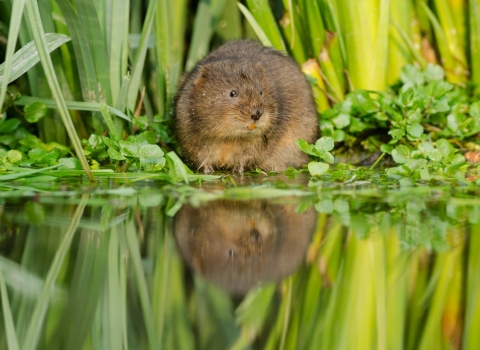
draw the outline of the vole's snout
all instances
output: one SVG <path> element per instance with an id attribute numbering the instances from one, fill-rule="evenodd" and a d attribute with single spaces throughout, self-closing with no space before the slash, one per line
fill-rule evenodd
<path id="1" fill-rule="evenodd" d="M 251 117 L 252 120 L 257 121 L 259 120 L 263 113 L 260 109 L 254 109 L 252 114 Z"/>

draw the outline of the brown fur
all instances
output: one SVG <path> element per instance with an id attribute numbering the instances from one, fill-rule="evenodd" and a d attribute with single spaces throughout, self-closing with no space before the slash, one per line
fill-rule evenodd
<path id="1" fill-rule="evenodd" d="M 288 205 L 276 205 L 263 200 L 238 201 L 220 200 L 209 202 L 198 208 L 184 204 L 174 218 L 174 232 L 178 248 L 183 257 L 194 270 L 208 280 L 220 286 L 231 294 L 240 295 L 244 294 L 252 287 L 262 281 L 278 281 L 292 273 L 304 259 L 317 219 L 317 214 L 313 207 L 302 213 L 296 213 L 298 203 L 292 199 Z"/>
<path id="2" fill-rule="evenodd" d="M 296 147 L 295 141 L 302 138 L 313 144 L 318 137 L 318 120 L 314 101 L 309 83 L 294 60 L 273 49 L 264 47 L 252 41 L 241 40 L 226 43 L 199 62 L 196 67 L 183 78 L 175 99 L 175 122 L 177 135 L 187 160 L 199 169 L 210 172 L 214 169 L 231 169 L 241 173 L 245 170 L 259 168 L 266 171 L 281 171 L 290 166 L 298 167 L 307 162 L 309 158 Z M 236 92 L 236 97 L 231 97 L 232 90 Z"/>

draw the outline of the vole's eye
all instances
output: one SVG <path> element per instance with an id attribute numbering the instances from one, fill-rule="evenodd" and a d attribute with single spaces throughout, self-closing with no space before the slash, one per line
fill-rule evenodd
<path id="1" fill-rule="evenodd" d="M 260 96 L 263 96 L 263 92 L 261 90 L 260 92 Z"/>
<path id="2" fill-rule="evenodd" d="M 231 98 L 236 97 L 237 97 L 237 92 L 234 90 L 233 89 L 230 93 L 230 97 L 233 97 Z"/>

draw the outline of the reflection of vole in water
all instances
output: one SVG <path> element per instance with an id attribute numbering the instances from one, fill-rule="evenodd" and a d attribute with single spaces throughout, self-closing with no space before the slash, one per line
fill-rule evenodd
<path id="1" fill-rule="evenodd" d="M 318 122 L 315 105 L 310 86 L 295 61 L 279 52 L 251 41 L 243 40 L 226 43 L 199 62 L 195 68 L 183 78 L 175 99 L 175 121 L 177 135 L 187 160 L 199 169 L 203 168 L 204 172 L 210 172 L 214 169 L 230 169 L 241 173 L 246 169 L 260 168 L 267 171 L 281 171 L 290 166 L 298 167 L 309 161 L 307 155 L 299 150 L 294 141 L 302 138 L 311 143 L 315 142 L 318 137 Z"/>
<path id="2" fill-rule="evenodd" d="M 303 260 L 315 226 L 317 215 L 312 208 L 301 214 L 295 213 L 295 205 L 274 205 L 262 200 L 246 201 L 238 201 L 218 200 L 197 208 L 187 205 L 183 206 L 174 218 L 174 232 L 179 250 L 183 257 L 194 270 L 205 278 L 235 295 L 244 294 L 259 281 L 277 281 L 293 272 Z"/>

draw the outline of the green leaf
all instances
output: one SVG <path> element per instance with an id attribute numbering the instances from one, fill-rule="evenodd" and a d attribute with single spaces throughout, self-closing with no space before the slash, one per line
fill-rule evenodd
<path id="1" fill-rule="evenodd" d="M 91 150 L 95 150 L 104 149 L 105 145 L 104 141 L 102 137 L 94 134 L 91 134 L 88 140 L 88 145 Z"/>
<path id="2" fill-rule="evenodd" d="M 417 123 L 418 124 L 409 125 L 406 127 L 407 133 L 415 138 L 419 138 L 423 133 L 424 128 L 423 127 L 422 125 Z"/>
<path id="3" fill-rule="evenodd" d="M 445 75 L 442 67 L 438 65 L 436 65 L 429 63 L 423 73 L 424 77 L 427 82 L 441 81 L 443 80 Z"/>
<path id="4" fill-rule="evenodd" d="M 106 145 L 110 148 L 120 149 L 119 148 L 118 143 L 114 141 L 108 137 L 104 136 L 102 136 L 102 139 L 105 144 Z"/>
<path id="5" fill-rule="evenodd" d="M 336 117 L 332 119 L 332 121 L 338 129 L 342 129 L 349 125 L 350 123 L 350 115 L 346 113 L 341 113 L 336 116 Z"/>
<path id="6" fill-rule="evenodd" d="M 401 73 L 400 77 L 401 81 L 405 84 L 416 85 L 423 85 L 425 81 L 424 76 L 420 70 L 414 66 L 412 65 L 406 65 L 401 69 Z"/>
<path id="7" fill-rule="evenodd" d="M 411 153 L 410 149 L 407 146 L 401 145 L 392 150 L 391 154 L 395 162 L 399 164 L 404 164 L 410 157 Z"/>
<path id="8" fill-rule="evenodd" d="M 24 107 L 25 117 L 26 121 L 30 123 L 36 123 L 46 115 L 47 111 L 48 110 L 46 105 L 41 102 L 35 102 Z"/>
<path id="9" fill-rule="evenodd" d="M 326 174 L 329 170 L 329 165 L 325 163 L 321 162 L 310 162 L 308 165 L 308 167 L 309 171 L 312 176 L 320 176 Z"/>
<path id="10" fill-rule="evenodd" d="M 133 124 L 139 128 L 141 130 L 146 130 L 150 124 L 148 116 L 139 116 L 133 119 Z"/>
<path id="11" fill-rule="evenodd" d="M 8 160 L 12 163 L 16 163 L 22 160 L 22 154 L 20 151 L 16 150 L 11 150 L 7 152 L 7 156 Z"/>
<path id="12" fill-rule="evenodd" d="M 323 136 L 325 137 L 322 137 L 318 140 L 317 141 L 315 145 L 315 148 L 320 151 L 331 151 L 334 147 L 334 142 L 333 138 Z"/>
<path id="13" fill-rule="evenodd" d="M 114 148 L 113 147 L 109 147 L 107 152 L 108 152 L 109 157 L 113 160 L 125 160 L 128 158 L 126 158 L 119 152 Z"/>
<path id="14" fill-rule="evenodd" d="M 139 157 L 148 158 L 160 158 L 164 156 L 164 153 L 158 145 L 147 144 L 141 146 L 139 152 Z"/>
<path id="15" fill-rule="evenodd" d="M 314 205 L 317 212 L 322 213 L 329 214 L 333 213 L 334 208 L 333 203 L 331 199 L 323 199 Z"/>
<path id="16" fill-rule="evenodd" d="M 313 146 L 311 145 L 306 141 L 302 139 L 300 139 L 296 141 L 297 146 L 305 153 L 312 155 L 318 155 L 314 152 L 313 151 Z"/>
<path id="17" fill-rule="evenodd" d="M 474 101 L 469 107 L 469 115 L 478 120 L 480 119 L 480 101 Z"/>
<path id="18" fill-rule="evenodd" d="M 395 139 L 397 140 L 402 138 L 405 134 L 405 131 L 402 129 L 392 129 L 387 133 L 390 135 Z"/>
<path id="19" fill-rule="evenodd" d="M 425 89 L 425 92 L 427 96 L 437 99 L 441 98 L 454 88 L 454 85 L 451 84 L 445 81 L 435 81 L 433 82 L 428 84 Z"/>
<path id="20" fill-rule="evenodd" d="M 451 143 L 445 139 L 438 139 L 435 143 L 438 150 L 442 153 L 445 158 L 448 157 L 455 152 L 455 149 Z"/>
<path id="21" fill-rule="evenodd" d="M 21 122 L 20 121 L 18 118 L 10 118 L 0 123 L 0 134 L 9 134 L 11 133 L 18 128 Z"/>
<path id="22" fill-rule="evenodd" d="M 74 157 L 70 158 L 63 158 L 59 159 L 59 164 L 61 165 L 59 169 L 70 169 L 81 170 L 82 168 L 82 166 L 80 162 L 77 158 L 72 158 Z"/>

